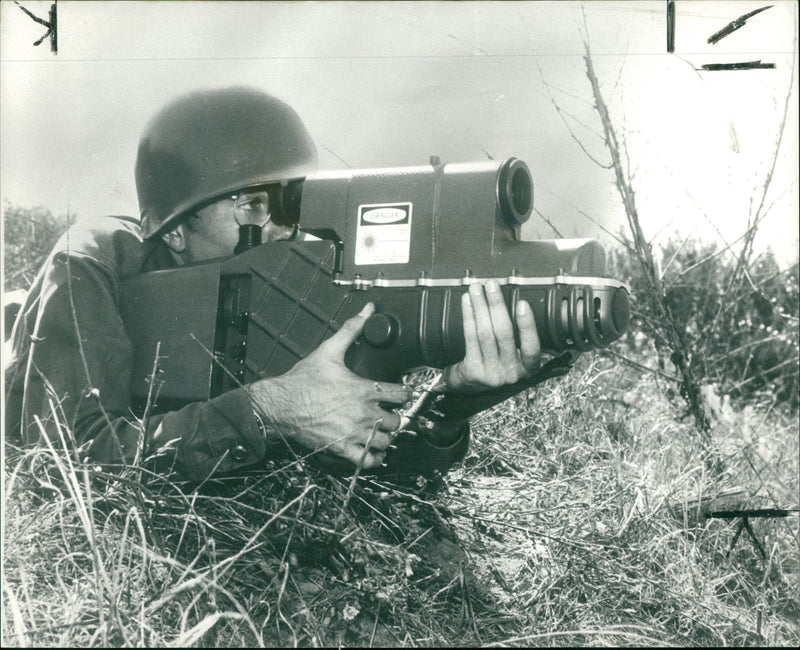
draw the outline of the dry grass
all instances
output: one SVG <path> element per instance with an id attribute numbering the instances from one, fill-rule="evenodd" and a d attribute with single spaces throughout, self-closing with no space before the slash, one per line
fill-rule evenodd
<path id="1" fill-rule="evenodd" d="M 4 467 L 3 646 L 85 646 L 124 645 L 154 646 L 349 645 L 431 646 L 492 645 L 796 645 L 800 639 L 798 595 L 798 516 L 752 521 L 768 555 L 764 561 L 744 534 L 727 557 L 736 524 L 687 516 L 693 499 L 734 485 L 746 487 L 745 503 L 797 508 L 798 422 L 766 403 L 741 411 L 719 403 L 715 412 L 715 459 L 705 459 L 691 423 L 675 417 L 681 403 L 668 401 L 656 379 L 598 358 L 586 359 L 570 376 L 518 397 L 474 419 L 475 445 L 463 466 L 451 474 L 434 495 L 431 485 L 398 488 L 360 477 L 348 499 L 349 481 L 320 474 L 308 465 L 277 458 L 266 473 L 193 487 L 130 469 L 117 476 L 78 464 L 65 449 L 9 450 Z"/>
<path id="2" fill-rule="evenodd" d="M 733 537 L 733 525 L 719 520 L 681 521 L 675 518 L 675 505 L 740 482 L 750 489 L 741 502 L 751 504 L 773 498 L 776 505 L 797 507 L 797 423 L 772 417 L 768 430 L 750 410 L 750 424 L 719 422 L 716 430 L 725 442 L 724 471 L 717 477 L 709 475 L 694 428 L 675 421 L 672 404 L 657 398 L 653 377 L 641 378 L 600 362 L 582 375 L 575 373 L 559 388 L 544 387 L 531 405 L 518 398 L 516 411 L 505 408 L 498 428 L 498 414 L 485 417 L 485 432 L 476 451 L 501 476 L 487 479 L 485 471 L 464 477 L 453 509 L 467 522 L 462 537 L 495 561 L 482 564 L 487 577 L 498 573 L 509 609 L 526 614 L 525 624 L 508 633 L 523 643 L 563 645 L 746 645 L 750 644 L 793 645 L 798 639 L 798 595 L 797 518 L 754 521 L 754 529 L 770 552 L 765 566 L 747 537 L 741 537 L 729 558 L 725 557 Z M 752 426 L 752 441 L 735 438 Z M 766 460 L 754 448 L 760 445 L 774 456 Z"/>

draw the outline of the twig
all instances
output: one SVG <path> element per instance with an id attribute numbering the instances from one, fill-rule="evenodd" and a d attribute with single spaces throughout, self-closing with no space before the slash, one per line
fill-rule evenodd
<path id="1" fill-rule="evenodd" d="M 378 426 L 382 420 L 378 419 L 373 425 L 371 432 L 349 484 L 347 492 L 341 508 L 341 511 L 335 528 L 338 532 L 340 523 L 343 521 L 358 478 L 370 449 L 370 446 L 377 432 Z"/>
<path id="2" fill-rule="evenodd" d="M 798 358 L 789 358 L 761 372 L 757 375 L 751 377 L 732 386 L 729 390 L 736 390 L 744 386 L 768 373 L 790 364 L 798 364 Z"/>
<path id="3" fill-rule="evenodd" d="M 681 383 L 682 379 L 668 374 L 662 371 L 648 367 L 611 350 L 606 348 L 606 349 L 601 350 L 601 354 L 608 354 L 619 359 L 625 363 L 640 370 L 658 375 L 659 376 L 672 382 Z"/>
<path id="4" fill-rule="evenodd" d="M 607 107 L 600 91 L 598 79 L 593 66 L 584 13 L 584 40 L 586 73 L 591 85 L 597 111 L 600 117 L 606 137 L 606 144 L 611 154 L 616 181 L 616 185 L 624 206 L 633 240 L 634 249 L 649 285 L 651 297 L 663 320 L 662 326 L 670 347 L 673 351 L 672 359 L 682 378 L 683 392 L 705 445 L 710 443 L 710 422 L 706 414 L 698 383 L 689 364 L 690 355 L 667 301 L 662 281 L 657 272 L 651 249 L 643 233 L 635 201 L 635 193 L 620 159 L 620 145 Z"/>

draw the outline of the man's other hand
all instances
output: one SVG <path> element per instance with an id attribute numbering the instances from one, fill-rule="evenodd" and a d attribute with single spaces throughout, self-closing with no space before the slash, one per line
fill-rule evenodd
<path id="1" fill-rule="evenodd" d="M 516 324 L 521 345 L 517 348 L 514 335 L 514 328 L 500 286 L 496 280 L 489 280 L 484 287 L 479 284 L 472 284 L 462 297 L 463 326 L 466 352 L 462 361 L 445 369 L 443 377 L 447 390 L 462 392 L 479 392 L 515 383 L 528 376 L 540 366 L 540 344 L 532 310 L 527 301 L 518 301 L 516 313 Z"/>
<path id="2" fill-rule="evenodd" d="M 364 468 L 374 468 L 382 463 L 393 432 L 400 426 L 400 416 L 381 407 L 379 403 L 402 404 L 411 399 L 411 391 L 403 385 L 364 379 L 351 372 L 344 364 L 344 353 L 361 333 L 365 322 L 375 309 L 371 302 L 357 315 L 346 321 L 340 330 L 284 375 L 255 382 L 247 387 L 268 428 L 267 436 L 288 438 L 311 450 L 324 450 L 357 464 L 364 456 Z"/>

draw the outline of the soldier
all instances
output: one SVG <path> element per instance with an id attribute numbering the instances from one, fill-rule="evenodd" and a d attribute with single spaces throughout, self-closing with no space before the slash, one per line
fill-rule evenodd
<path id="1" fill-rule="evenodd" d="M 136 455 L 141 432 L 130 393 L 133 358 L 131 344 L 118 310 L 120 279 L 150 270 L 171 268 L 233 254 L 241 222 L 262 226 L 264 242 L 297 237 L 296 227 L 274 221 L 269 208 L 270 187 L 307 175 L 316 165 L 316 148 L 294 109 L 272 96 L 245 87 L 194 92 L 171 103 L 152 119 L 141 138 L 136 164 L 136 181 L 141 220 L 112 216 L 78 222 L 59 240 L 30 289 L 13 331 L 13 356 L 6 368 L 6 432 L 34 445 L 44 434 L 57 441 L 59 423 L 66 426 L 90 459 L 103 464 L 130 463 Z M 229 472 L 258 462 L 287 440 L 311 450 L 323 449 L 355 465 L 363 457 L 363 468 L 380 468 L 401 417 L 381 405 L 401 405 L 410 398 L 410 390 L 402 385 L 363 379 L 344 366 L 344 352 L 359 334 L 373 307 L 369 305 L 317 349 L 282 376 L 259 380 L 211 399 L 146 418 L 145 451 L 169 450 L 177 469 L 188 479 L 201 480 L 215 472 Z M 516 313 L 521 347 L 516 347 L 512 323 L 496 281 L 473 286 L 463 300 L 466 358 L 443 372 L 447 391 L 475 392 L 519 381 L 538 365 L 539 343 L 530 306 L 521 302 Z M 452 439 L 438 441 L 443 471 L 467 450 L 468 427 Z"/>

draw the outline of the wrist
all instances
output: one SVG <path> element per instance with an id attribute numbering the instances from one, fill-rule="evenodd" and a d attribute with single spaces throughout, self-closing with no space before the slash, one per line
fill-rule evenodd
<path id="1" fill-rule="evenodd" d="M 249 397 L 253 410 L 254 419 L 259 430 L 267 443 L 272 443 L 287 437 L 293 437 L 294 427 L 291 420 L 292 416 L 291 410 L 293 406 L 289 391 L 278 378 L 269 378 L 256 381 L 243 387 Z"/>

